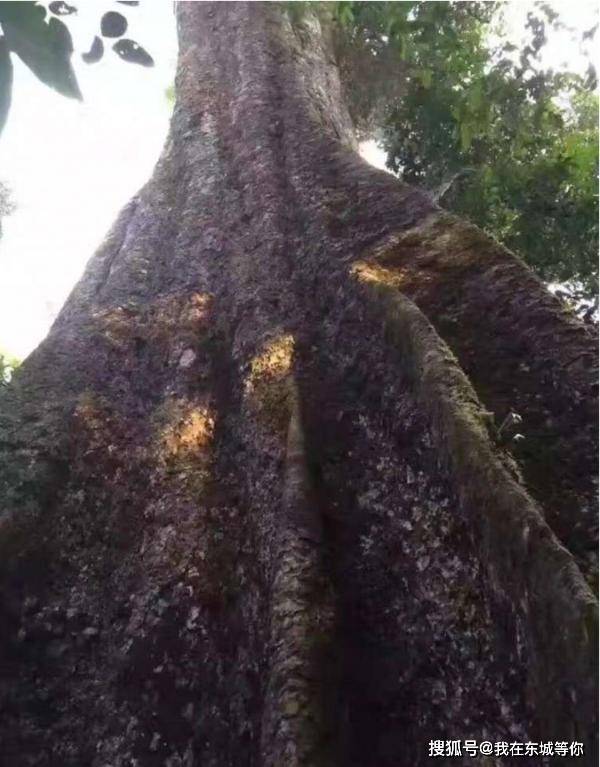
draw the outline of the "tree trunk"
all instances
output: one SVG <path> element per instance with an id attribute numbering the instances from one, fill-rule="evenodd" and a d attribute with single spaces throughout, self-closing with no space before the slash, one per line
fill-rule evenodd
<path id="1" fill-rule="evenodd" d="M 594 340 L 517 258 L 475 228 L 442 212 L 425 195 L 370 167 L 357 154 L 328 38 L 310 15 L 294 29 L 276 3 L 181 3 L 177 10 L 180 44 L 176 105 L 167 144 L 152 179 L 123 211 L 44 341 L 25 363 L 0 400 L 3 504 L 0 533 L 3 593 L 1 749 L 5 765 L 122 766 L 396 767 L 429 763 L 429 740 L 583 741 L 586 757 L 555 762 L 593 765 L 596 709 L 594 562 Z M 501 422 L 511 410 L 521 415 L 524 440 L 514 442 Z M 521 764 L 519 757 L 461 757 L 452 764 Z"/>

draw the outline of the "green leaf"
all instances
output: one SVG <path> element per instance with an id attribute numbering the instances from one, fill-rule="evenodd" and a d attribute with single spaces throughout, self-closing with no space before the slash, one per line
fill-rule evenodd
<path id="1" fill-rule="evenodd" d="M 429 89 L 432 84 L 433 73 L 431 69 L 423 69 L 418 72 L 418 76 L 422 84 L 425 89 Z"/>
<path id="2" fill-rule="evenodd" d="M 59 0 L 55 2 L 51 2 L 48 7 L 51 12 L 56 15 L 69 15 L 77 12 L 77 9 L 73 6 L 70 5 L 65 2 Z"/>
<path id="3" fill-rule="evenodd" d="M 136 42 L 132 40 L 123 38 L 117 41 L 113 46 L 113 50 L 125 61 L 138 64 L 142 66 L 150 67 L 154 66 L 154 60 L 145 50 L 145 49 Z"/>
<path id="4" fill-rule="evenodd" d="M 126 32 L 128 24 L 126 19 L 122 14 L 112 11 L 111 11 L 104 14 L 101 20 L 101 34 L 105 37 L 113 38 L 120 37 Z"/>
<path id="5" fill-rule="evenodd" d="M 468 122 L 464 122 L 460 124 L 460 143 L 462 151 L 465 152 L 470 148 L 472 141 L 473 137 L 473 133 L 472 126 Z"/>
<path id="6" fill-rule="evenodd" d="M 400 34 L 402 33 L 396 35 L 396 38 L 399 49 L 399 55 L 402 60 L 405 60 L 408 56 L 408 50 L 409 36 L 406 34 Z"/>
<path id="7" fill-rule="evenodd" d="M 345 26 L 349 26 L 354 22 L 353 2 L 337 2 L 337 16 L 340 23 Z"/>
<path id="8" fill-rule="evenodd" d="M 85 63 L 89 64 L 96 63 L 102 58 L 104 51 L 104 45 L 101 37 L 95 36 L 89 51 L 82 54 L 82 58 Z"/>
<path id="9" fill-rule="evenodd" d="M 39 79 L 65 96 L 81 99 L 81 93 L 71 63 L 73 48 L 70 32 L 63 22 L 53 17 L 49 22 L 45 21 L 45 9 L 35 2 L 0 2 L 0 21 L 9 50 L 14 51 Z"/>

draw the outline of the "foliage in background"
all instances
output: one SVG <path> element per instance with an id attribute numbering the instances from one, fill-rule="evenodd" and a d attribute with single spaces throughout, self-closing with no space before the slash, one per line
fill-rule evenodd
<path id="1" fill-rule="evenodd" d="M 446 74 L 456 82 L 467 66 L 467 59 L 479 54 L 485 60 L 485 52 L 476 50 L 481 29 L 493 19 L 497 3 L 478 3 L 408 2 L 338 2 L 333 4 L 337 22 L 335 35 L 337 51 L 352 117 L 363 133 L 371 133 L 380 127 L 392 103 L 405 97 L 414 81 L 429 89 L 435 73 L 434 62 L 445 62 Z"/>
<path id="2" fill-rule="evenodd" d="M 298 22 L 309 7 L 320 15 L 332 32 L 352 115 L 361 137 L 377 135 L 387 152 L 389 167 L 410 182 L 428 187 L 444 206 L 474 221 L 521 255 L 546 281 L 566 283 L 576 298 L 595 299 L 598 286 L 598 107 L 596 74 L 591 65 L 587 77 L 541 70 L 539 59 L 548 26 L 557 27 L 562 23 L 549 4 L 537 2 L 528 16 L 529 41 L 518 50 L 498 34 L 499 43 L 488 44 L 503 4 L 492 2 L 405 2 L 286 3 L 292 18 Z M 70 32 L 61 18 L 77 11 L 65 2 L 50 2 L 47 9 L 38 2 L 0 2 L 0 131 L 8 114 L 12 84 L 12 54 L 17 54 L 40 79 L 66 96 L 81 98 L 71 63 L 73 48 Z M 128 19 L 114 10 L 102 15 L 99 33 L 82 57 L 88 64 L 101 60 L 105 39 L 119 38 L 112 48 L 124 60 L 148 66 L 154 61 L 135 41 L 124 39 Z M 583 35 L 592 39 L 595 27 Z"/>
<path id="3" fill-rule="evenodd" d="M 338 2 L 335 9 L 338 22 L 338 51 L 357 123 L 378 136 L 387 154 L 387 165 L 407 181 L 427 187 L 445 207 L 474 221 L 518 253 L 548 282 L 570 283 L 569 292 L 577 299 L 596 300 L 598 285 L 598 106 L 596 74 L 591 64 L 586 77 L 565 72 L 542 71 L 539 61 L 549 27 L 559 28 L 561 20 L 549 5 L 537 2 L 527 17 L 528 40 L 520 50 L 504 39 L 498 25 L 502 3 L 441 2 Z M 584 38 L 593 39 L 595 27 L 584 33 Z"/>
<path id="4" fill-rule="evenodd" d="M 45 5 L 27 0 L 13 1 L 3 0 L 0 4 L 0 114 L 0 132 L 5 124 L 11 103 L 13 72 L 11 54 L 16 54 L 42 82 L 68 97 L 81 99 L 81 94 L 72 65 L 73 43 L 68 26 L 59 18 L 77 13 L 77 8 L 65 2 L 51 2 Z M 95 35 L 88 52 L 82 54 L 82 59 L 89 64 L 98 62 L 104 54 L 104 39 L 120 38 L 112 46 L 115 53 L 125 61 L 152 67 L 153 59 L 137 42 L 123 37 L 128 27 L 127 18 L 115 11 L 108 11 L 101 17 L 99 35 Z M 120 5 L 135 6 L 138 2 L 120 0 Z"/>
<path id="5" fill-rule="evenodd" d="M 0 386 L 6 385 L 10 380 L 14 372 L 20 364 L 20 361 L 16 358 L 10 355 L 4 354 L 0 351 Z"/>

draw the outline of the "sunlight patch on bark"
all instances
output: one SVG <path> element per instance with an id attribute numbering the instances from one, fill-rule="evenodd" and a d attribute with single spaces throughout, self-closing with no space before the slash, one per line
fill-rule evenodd
<path id="1" fill-rule="evenodd" d="M 195 405 L 184 400 L 174 400 L 167 404 L 168 420 L 160 435 L 160 442 L 164 459 L 179 460 L 194 456 L 208 447 L 212 440 L 214 429 L 214 417 L 208 407 Z"/>
<path id="2" fill-rule="evenodd" d="M 291 368 L 294 348 L 294 338 L 289 334 L 281 336 L 267 344 L 262 352 L 255 356 L 251 363 L 251 373 L 248 383 L 250 387 L 260 378 L 264 376 L 274 379 L 278 379 L 287 375 Z"/>
<path id="3" fill-rule="evenodd" d="M 376 283 L 388 285 L 396 287 L 400 287 L 407 275 L 407 271 L 402 269 L 398 269 L 392 273 L 391 271 L 374 264 L 370 264 L 362 261 L 353 265 L 350 270 L 351 275 L 363 283 Z"/>
<path id="4" fill-rule="evenodd" d="M 250 371 L 244 385 L 246 399 L 257 413 L 262 423 L 271 430 L 284 434 L 289 420 L 291 404 L 291 376 L 294 354 L 294 338 L 289 334 L 284 334 L 268 342 L 250 363 Z"/>
<path id="5" fill-rule="evenodd" d="M 211 297 L 208 293 L 195 292 L 185 295 L 167 295 L 159 296 L 142 311 L 136 305 L 116 306 L 95 311 L 92 316 L 95 326 L 113 348 L 124 352 L 135 337 L 148 342 L 158 342 L 168 346 L 174 337 L 180 338 L 185 335 L 185 341 L 192 344 L 196 334 L 202 330 L 206 324 L 211 304 Z M 178 361 L 185 347 L 182 339 L 174 355 Z"/>
<path id="6" fill-rule="evenodd" d="M 130 340 L 134 334 L 136 323 L 135 315 L 132 311 L 121 306 L 111 308 L 93 313 L 93 318 L 96 322 L 100 331 L 112 347 L 121 350 L 125 350 Z"/>

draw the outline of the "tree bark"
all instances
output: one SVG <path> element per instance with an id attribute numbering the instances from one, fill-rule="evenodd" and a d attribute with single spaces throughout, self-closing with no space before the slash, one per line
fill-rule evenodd
<path id="1" fill-rule="evenodd" d="M 596 700 L 596 601 L 594 596 L 595 346 L 589 331 L 560 306 L 520 260 L 475 228 L 440 211 L 426 195 L 369 166 L 358 156 L 327 34 L 312 15 L 293 27 L 278 3 L 180 3 L 177 9 L 180 52 L 171 132 L 153 177 L 121 214 L 43 342 L 24 364 L 0 400 L 3 505 L 0 526 L 3 628 L 0 732 L 6 765 L 138 765 L 394 767 L 429 763 L 429 740 L 582 741 L 586 757 L 552 762 L 595 764 Z M 521 415 L 524 441 L 511 441 L 499 425 L 511 410 Z M 489 758 L 463 756 L 452 763 L 491 765 Z M 507 756 L 493 764 L 521 762 Z"/>

